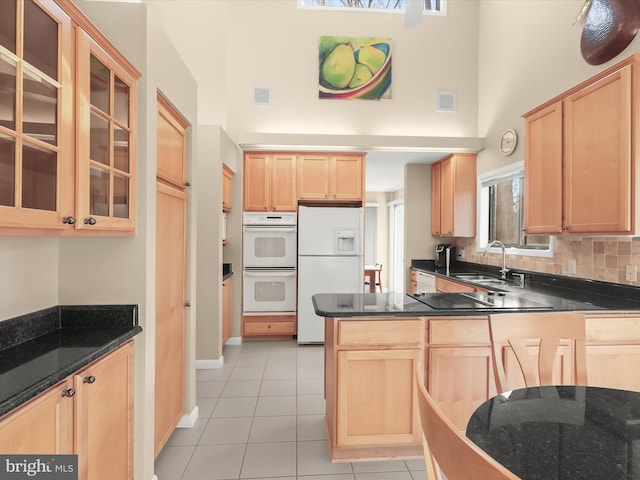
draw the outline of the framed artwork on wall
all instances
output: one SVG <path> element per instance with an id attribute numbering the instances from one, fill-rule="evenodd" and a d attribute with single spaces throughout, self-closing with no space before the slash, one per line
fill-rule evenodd
<path id="1" fill-rule="evenodd" d="M 353 99 L 386 100 L 391 98 L 391 91 L 392 43 L 391 38 L 355 37 L 321 36 L 319 40 L 319 99 Z"/>

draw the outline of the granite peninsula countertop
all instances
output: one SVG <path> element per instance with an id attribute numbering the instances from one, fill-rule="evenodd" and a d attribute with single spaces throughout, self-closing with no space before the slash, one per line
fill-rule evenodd
<path id="1" fill-rule="evenodd" d="M 534 305 L 526 311 L 586 311 L 595 310 L 640 311 L 640 288 L 603 282 L 529 272 L 520 272 L 525 274 L 525 287 L 521 288 L 510 282 L 502 288 L 490 288 L 506 294 L 515 306 L 519 302 Z M 470 309 L 458 308 L 454 309 L 434 308 L 422 302 L 432 303 L 450 295 L 463 295 L 458 293 L 427 293 L 419 300 L 402 293 L 359 293 L 333 293 L 317 294 L 312 297 L 316 314 L 322 317 L 387 317 L 485 315 L 489 313 L 519 311 L 516 307 L 509 309 L 495 309 L 488 307 Z M 464 281 L 455 277 L 457 273 L 480 273 L 499 278 L 498 267 L 494 267 L 457 261 L 448 274 L 441 269 L 437 269 L 432 260 L 412 260 L 411 268 L 455 281 L 486 288 L 488 286 L 468 281 Z M 534 308 L 537 303 L 541 308 Z"/>
<path id="2" fill-rule="evenodd" d="M 57 306 L 0 322 L 0 415 L 4 415 L 90 363 L 118 347 L 142 331 L 138 323 L 138 305 L 92 305 L 90 306 Z"/>

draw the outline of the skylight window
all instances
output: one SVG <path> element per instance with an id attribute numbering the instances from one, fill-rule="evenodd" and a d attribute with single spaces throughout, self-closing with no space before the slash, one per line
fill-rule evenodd
<path id="1" fill-rule="evenodd" d="M 348 11 L 366 11 L 382 13 L 404 13 L 406 8 L 407 0 L 298 0 L 298 8 L 321 9 Z M 423 15 L 446 15 L 446 4 L 447 0 L 422 0 Z"/>

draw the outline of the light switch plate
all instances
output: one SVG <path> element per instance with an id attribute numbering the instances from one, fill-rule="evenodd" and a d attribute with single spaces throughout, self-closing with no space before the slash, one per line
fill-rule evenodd
<path id="1" fill-rule="evenodd" d="M 571 259 L 569 260 L 568 261 L 568 273 L 571 274 L 576 274 L 576 261 L 572 259 Z"/>
<path id="2" fill-rule="evenodd" d="M 626 281 L 637 282 L 637 265 L 629 264 L 630 265 L 626 265 L 625 272 L 625 277 Z"/>

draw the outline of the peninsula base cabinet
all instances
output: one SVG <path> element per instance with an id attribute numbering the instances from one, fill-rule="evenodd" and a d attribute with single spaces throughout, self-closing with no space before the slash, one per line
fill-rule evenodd
<path id="1" fill-rule="evenodd" d="M 442 410 L 461 431 L 465 431 L 468 420 L 478 406 L 497 393 L 495 384 L 487 316 L 443 316 L 439 317 L 349 318 L 325 318 L 325 383 L 326 419 L 331 461 L 335 462 L 374 459 L 409 458 L 422 455 L 419 416 L 413 375 L 416 367 L 424 371 L 426 388 Z M 640 362 L 640 314 L 629 312 L 586 312 L 588 385 L 640 391 L 640 377 L 635 366 Z M 569 344 L 560 346 L 559 357 L 555 363 L 555 384 L 572 384 L 572 351 Z M 511 350 L 506 347 L 503 352 L 509 388 L 518 388 L 523 385 L 518 364 Z"/>
<path id="2" fill-rule="evenodd" d="M 0 419 L 0 451 L 4 454 L 78 454 L 79 480 L 128 480 L 133 478 L 133 342 L 129 342 L 84 368 Z"/>
<path id="3" fill-rule="evenodd" d="M 327 407 L 327 425 L 332 461 L 364 460 L 373 458 L 416 457 L 422 455 L 421 432 L 417 403 L 417 392 L 414 378 L 416 369 L 423 364 L 422 332 L 424 323 L 419 319 L 337 321 L 330 318 L 325 321 L 325 342 L 331 343 L 330 352 L 325 355 L 325 391 Z"/>

